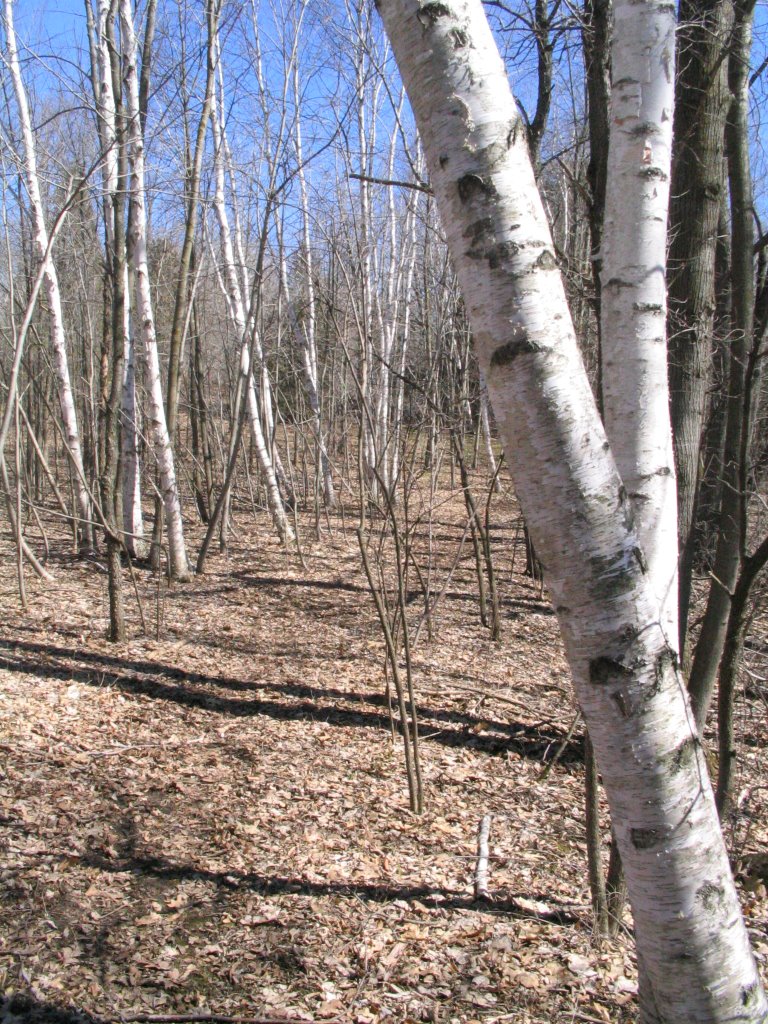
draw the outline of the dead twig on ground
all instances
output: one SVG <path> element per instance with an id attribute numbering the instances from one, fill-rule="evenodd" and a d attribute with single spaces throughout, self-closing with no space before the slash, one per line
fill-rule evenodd
<path id="1" fill-rule="evenodd" d="M 477 860 L 475 876 L 475 899 L 489 899 L 488 884 L 489 836 L 492 817 L 490 814 L 485 814 L 479 824 L 477 846 Z"/>

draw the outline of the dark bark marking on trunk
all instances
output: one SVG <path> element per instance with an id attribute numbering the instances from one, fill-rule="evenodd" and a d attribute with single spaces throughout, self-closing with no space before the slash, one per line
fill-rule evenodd
<path id="1" fill-rule="evenodd" d="M 460 201 L 464 204 L 475 198 L 492 199 L 498 196 L 497 190 L 492 182 L 485 181 L 482 177 L 476 174 L 470 173 L 464 175 L 457 184 Z"/>
<path id="2" fill-rule="evenodd" d="M 662 181 L 666 181 L 668 177 L 667 173 L 660 168 L 656 167 L 646 167 L 638 172 L 638 176 L 649 179 L 654 179 Z"/>
<path id="3" fill-rule="evenodd" d="M 622 691 L 619 691 L 612 695 L 612 699 L 616 705 L 622 718 L 626 719 L 630 717 L 631 713 L 631 705 Z"/>
<path id="4" fill-rule="evenodd" d="M 759 995 L 759 989 L 758 984 L 754 983 L 742 989 L 741 996 L 742 1004 L 747 1007 L 758 999 Z"/>
<path id="5" fill-rule="evenodd" d="M 431 2 L 424 5 L 417 13 L 417 18 L 425 29 L 431 28 L 441 17 L 445 17 L 450 15 L 450 10 L 445 4 L 437 2 Z"/>
<path id="6" fill-rule="evenodd" d="M 488 169 L 492 169 L 501 162 L 506 159 L 509 146 L 499 142 L 494 142 L 486 146 L 473 151 L 477 159 Z"/>
<path id="7" fill-rule="evenodd" d="M 513 327 L 513 338 L 496 349 L 491 356 L 490 365 L 492 369 L 509 365 L 520 355 L 540 353 L 546 350 L 543 346 L 529 338 L 526 332 L 520 327 Z"/>
<path id="8" fill-rule="evenodd" d="M 625 593 L 635 585 L 636 574 L 640 567 L 632 551 L 633 559 L 628 559 L 629 552 L 623 549 L 610 556 L 590 558 L 590 568 L 592 577 L 597 581 L 593 589 L 595 597 L 600 599 L 615 597 Z M 632 529 L 632 520 L 628 503 L 624 504 L 620 501 L 619 507 L 623 513 L 627 529 Z M 636 570 L 633 565 L 638 565 Z"/>
<path id="9" fill-rule="evenodd" d="M 651 122 L 638 123 L 631 131 L 631 136 L 644 137 L 660 134 L 660 128 L 655 124 Z"/>
<path id="10" fill-rule="evenodd" d="M 670 757 L 671 769 L 674 774 L 688 768 L 693 760 L 695 760 L 697 751 L 699 744 L 696 737 L 692 736 L 685 739 L 672 754 Z"/>
<path id="11" fill-rule="evenodd" d="M 463 237 L 469 239 L 472 247 L 473 247 L 494 233 L 494 222 L 492 218 L 488 217 L 482 217 L 467 227 L 463 233 Z"/>
<path id="12" fill-rule="evenodd" d="M 640 628 L 628 624 L 620 633 L 619 638 L 622 643 L 628 645 L 632 644 L 642 632 Z"/>
<path id="13" fill-rule="evenodd" d="M 552 270 L 557 269 L 557 262 L 553 253 L 547 249 L 544 249 L 533 265 L 535 269 Z"/>
<path id="14" fill-rule="evenodd" d="M 490 249 L 486 253 L 490 269 L 497 269 L 507 260 L 513 256 L 518 252 L 520 247 L 513 242 L 499 242 Z"/>
<path id="15" fill-rule="evenodd" d="M 481 217 L 468 226 L 463 233 L 463 237 L 469 239 L 469 248 L 464 252 L 467 257 L 474 260 L 482 260 L 487 258 L 488 254 L 495 246 L 496 238 L 493 219 L 488 217 Z"/>
<path id="16" fill-rule="evenodd" d="M 521 131 L 525 130 L 520 117 L 511 122 L 507 135 L 507 149 L 511 149 L 515 144 Z"/>
<path id="17" fill-rule="evenodd" d="M 676 652 L 668 646 L 667 646 L 657 655 L 654 668 L 657 685 L 660 685 L 665 675 L 671 670 L 677 669 L 678 665 L 678 658 Z"/>
<path id="18" fill-rule="evenodd" d="M 721 884 L 714 882 L 707 882 L 696 891 L 696 897 L 701 900 L 706 910 L 713 911 L 718 909 L 725 897 L 725 890 Z"/>
<path id="19" fill-rule="evenodd" d="M 641 548 L 637 547 L 633 547 L 633 554 L 643 574 L 647 574 L 648 566 L 647 561 Z"/>
<path id="20" fill-rule="evenodd" d="M 589 673 L 590 683 L 597 686 L 613 684 L 632 675 L 632 670 L 621 662 L 612 657 L 602 656 L 592 660 L 589 664 Z"/>
<path id="21" fill-rule="evenodd" d="M 662 314 L 664 313 L 664 309 L 661 304 L 653 303 L 637 302 L 633 304 L 633 309 L 638 312 L 645 313 L 655 313 Z"/>
<path id="22" fill-rule="evenodd" d="M 635 848 L 639 850 L 645 850 L 650 849 L 661 841 L 662 835 L 658 830 L 650 828 L 632 828 L 630 835 L 631 841 Z"/>

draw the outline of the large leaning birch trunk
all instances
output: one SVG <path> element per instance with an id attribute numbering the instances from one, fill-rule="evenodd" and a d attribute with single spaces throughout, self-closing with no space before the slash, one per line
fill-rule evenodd
<path id="1" fill-rule="evenodd" d="M 479 0 L 378 0 L 414 110 L 449 245 L 472 321 L 477 349 L 523 510 L 545 571 L 563 633 L 576 690 L 603 776 L 632 903 L 641 976 L 640 1010 L 643 1024 L 764 1023 L 768 1007 L 744 926 L 703 757 L 674 650 L 660 619 L 660 607 L 632 521 L 632 508 L 614 462 L 578 350 L 543 208 L 534 181 L 521 121 Z"/>
<path id="2" fill-rule="evenodd" d="M 665 0 L 615 0 L 607 178 L 602 240 L 601 336 L 603 416 L 617 468 L 630 500 L 639 543 L 647 563 L 647 577 L 657 595 L 670 647 L 678 649 L 677 528 L 677 503 L 674 456 L 669 407 L 666 335 L 666 288 L 665 277 L 675 78 L 675 9 Z"/>
<path id="3" fill-rule="evenodd" d="M 136 42 L 130 0 L 120 0 L 120 19 L 123 48 L 128 130 L 129 161 L 131 166 L 131 199 L 129 233 L 129 253 L 135 276 L 137 311 L 144 343 L 149 411 L 167 528 L 169 553 L 169 570 L 172 577 L 180 581 L 189 577 L 189 568 L 183 534 L 183 524 L 172 449 L 165 415 L 148 265 L 145 195 L 144 144 L 140 114 L 138 77 L 136 61 Z"/>
<path id="4" fill-rule="evenodd" d="M 48 254 L 48 236 L 38 178 L 37 159 L 27 96 L 20 68 L 14 22 L 12 0 L 4 0 L 4 14 L 7 52 L 6 57 L 19 110 L 19 119 L 24 151 L 24 180 L 27 190 L 32 218 L 33 240 L 38 260 L 47 261 L 44 276 L 44 285 L 49 306 L 50 328 L 58 393 L 65 439 L 74 470 L 74 486 L 77 502 L 79 547 L 82 553 L 93 549 L 92 509 L 85 474 L 74 398 L 70 379 L 63 312 L 58 277 L 53 259 Z"/>

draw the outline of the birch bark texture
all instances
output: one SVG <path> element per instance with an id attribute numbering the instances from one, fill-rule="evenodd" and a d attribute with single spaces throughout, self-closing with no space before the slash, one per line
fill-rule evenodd
<path id="1" fill-rule="evenodd" d="M 647 564 L 647 575 L 659 601 L 669 645 L 677 651 L 678 637 L 677 544 L 677 502 L 673 443 L 669 407 L 666 336 L 666 256 L 675 79 L 675 9 L 667 0 L 615 0 L 606 192 L 602 239 L 601 337 L 602 345 L 602 393 L 604 422 L 618 470 L 631 502 L 639 543 Z"/>
<path id="2" fill-rule="evenodd" d="M 741 914 L 702 753 L 676 657 L 661 622 L 659 602 L 645 569 L 627 493 L 618 473 L 579 354 L 542 204 L 536 189 L 522 122 L 479 0 L 377 0 L 414 111 L 446 235 L 472 321 L 479 362 L 486 378 L 516 488 L 552 593 L 578 697 L 604 779 L 631 900 L 642 979 L 640 1013 L 643 1024 L 764 1022 L 768 1008 Z"/>

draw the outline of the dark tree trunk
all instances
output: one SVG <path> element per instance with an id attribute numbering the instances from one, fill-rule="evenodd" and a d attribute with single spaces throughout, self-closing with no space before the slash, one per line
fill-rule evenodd
<path id="1" fill-rule="evenodd" d="M 748 82 L 754 0 L 737 4 L 729 71 L 729 82 L 732 100 L 726 131 L 732 220 L 731 273 L 732 320 L 723 458 L 723 485 L 721 493 L 718 538 L 711 584 L 703 623 L 692 666 L 689 685 L 697 727 L 702 731 L 713 692 L 724 647 L 733 592 L 736 586 L 746 542 L 746 490 L 748 486 L 746 456 L 750 417 L 746 374 L 748 353 L 752 346 L 755 295 L 753 262 L 754 238 L 748 128 Z"/>
<path id="2" fill-rule="evenodd" d="M 670 396 L 678 488 L 678 525 L 680 556 L 680 651 L 686 663 L 686 642 L 692 572 L 695 560 L 695 520 L 700 477 L 700 449 L 711 377 L 712 342 L 715 312 L 715 263 L 722 191 L 722 167 L 725 123 L 728 108 L 727 57 L 733 13 L 731 0 L 682 0 L 680 7 L 674 143 L 670 207 L 670 245 L 668 267 L 668 333 Z"/>

